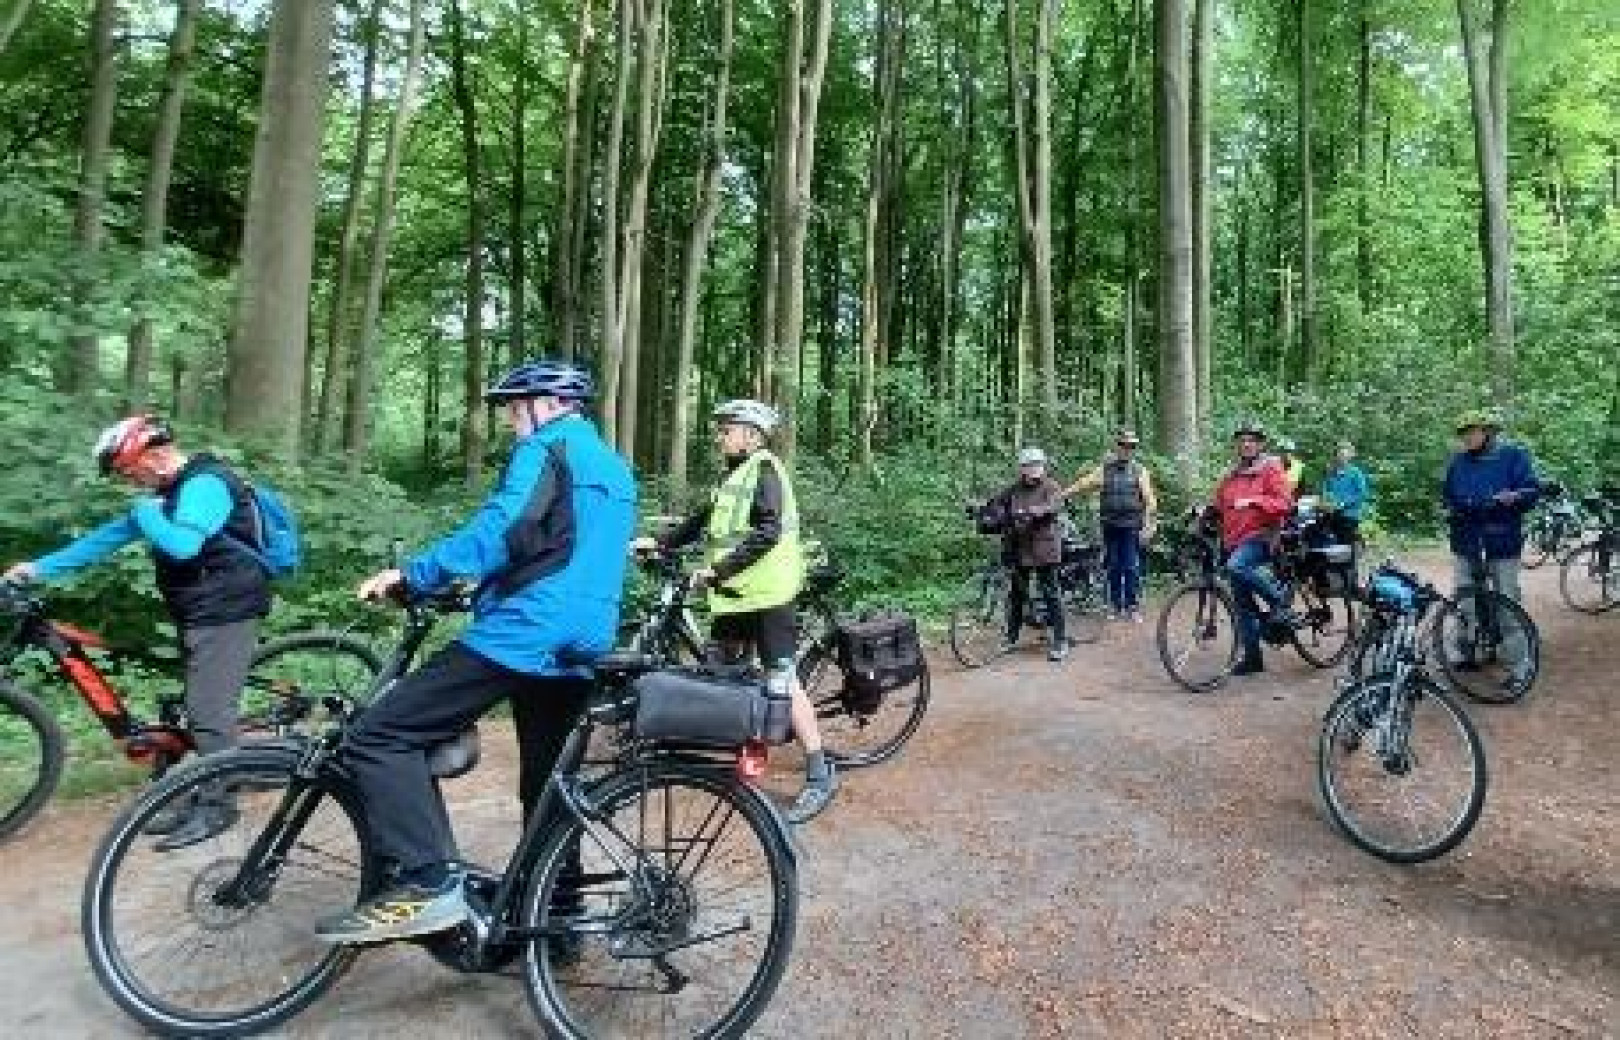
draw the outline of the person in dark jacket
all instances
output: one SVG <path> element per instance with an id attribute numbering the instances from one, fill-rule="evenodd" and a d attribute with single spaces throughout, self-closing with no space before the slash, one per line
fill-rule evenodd
<path id="1" fill-rule="evenodd" d="M 92 452 L 103 474 L 114 475 L 151 494 L 138 498 L 130 510 L 66 546 L 33 561 L 13 564 L 3 577 L 12 582 L 55 579 L 105 559 L 131 543 L 144 540 L 150 547 L 158 589 L 177 629 L 184 656 L 186 706 L 195 745 L 201 755 L 231 747 L 236 741 L 240 697 L 254 654 L 258 624 L 272 606 L 269 575 L 252 548 L 260 542 L 260 519 L 250 486 L 220 460 L 206 453 L 186 454 L 176 446 L 171 428 L 158 417 L 136 414 L 104 430 Z M 226 793 L 218 792 L 160 815 L 146 830 L 164 836 L 155 847 L 165 852 L 195 844 L 218 834 L 234 821 L 235 809 Z"/>
<path id="2" fill-rule="evenodd" d="M 1110 611 L 1114 619 L 1129 617 L 1138 624 L 1144 621 L 1140 606 L 1143 549 L 1155 534 L 1157 503 L 1149 470 L 1135 458 L 1140 441 L 1133 430 L 1123 429 L 1116 434 L 1114 452 L 1090 473 L 1083 475 L 1064 492 L 1070 496 L 1085 490 L 1099 493 L 1099 520 L 1102 534 Z"/>
<path id="3" fill-rule="evenodd" d="M 458 580 L 476 581 L 471 624 L 453 642 L 386 691 L 349 730 L 342 753 L 362 796 L 375 852 L 395 867 L 395 883 L 354 910 L 318 923 L 315 934 L 332 943 L 361 944 L 443 932 L 464 922 L 470 913 L 451 828 L 428 763 L 430 749 L 457 738 L 493 705 L 510 700 L 522 749 L 519 785 L 526 812 L 532 812 L 557 755 L 586 705 L 591 679 L 574 661 L 610 649 L 616 636 L 628 550 L 635 523 L 636 486 L 629 466 L 602 438 L 581 411 L 595 393 L 590 373 L 568 362 L 536 361 L 516 367 L 485 393 L 486 401 L 500 405 L 518 439 L 495 490 L 466 523 L 408 560 L 402 569 L 382 570 L 359 585 L 358 596 L 366 600 L 435 592 Z"/>
<path id="4" fill-rule="evenodd" d="M 1042 448 L 1026 447 L 1018 454 L 1018 479 L 992 499 L 988 508 L 1001 517 L 1005 526 L 1004 553 L 1013 575 L 1007 606 L 1006 635 L 1001 650 L 1007 653 L 1017 646 L 1024 618 L 1030 578 L 1035 578 L 1048 619 L 1048 659 L 1060 663 L 1069 652 L 1057 571 L 1062 558 L 1062 538 L 1060 522 L 1064 508 L 1064 489 L 1048 474 L 1048 459 Z"/>
<path id="5" fill-rule="evenodd" d="M 1524 539 L 1523 519 L 1540 498 L 1540 484 L 1530 452 L 1525 447 L 1502 440 L 1500 420 L 1491 412 L 1480 410 L 1464 413 L 1455 427 L 1461 445 L 1448 462 L 1441 493 L 1448 514 L 1449 546 L 1453 555 L 1455 591 L 1466 612 L 1471 608 L 1476 569 L 1483 568 L 1498 591 L 1516 601 L 1521 601 L 1520 562 Z M 1525 682 L 1531 667 L 1524 633 L 1505 632 L 1503 655 L 1511 664 L 1509 682 Z M 1459 664 L 1466 668 L 1471 662 L 1462 659 Z"/>

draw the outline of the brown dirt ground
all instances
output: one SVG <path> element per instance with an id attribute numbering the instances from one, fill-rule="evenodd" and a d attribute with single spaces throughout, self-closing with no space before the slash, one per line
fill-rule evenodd
<path id="1" fill-rule="evenodd" d="M 802 835 L 802 915 L 791 969 L 756 1034 L 765 1037 L 1547 1037 L 1620 1037 L 1620 680 L 1620 616 L 1578 617 L 1557 601 L 1555 572 L 1528 574 L 1530 608 L 1542 625 L 1547 658 L 1538 688 L 1525 706 L 1474 710 L 1487 744 L 1492 781 L 1483 820 L 1464 846 L 1439 862 L 1410 869 L 1383 864 L 1354 849 L 1327 824 L 1314 795 L 1314 742 L 1332 679 L 1279 652 L 1268 675 L 1202 697 L 1183 693 L 1163 676 L 1151 647 L 1151 626 L 1117 625 L 1058 669 L 1031 652 L 971 674 L 939 659 L 934 707 L 915 741 L 895 763 L 849 776 L 839 804 Z M 58 807 L 0 852 L 0 903 L 7 915 L 0 955 L 0 1036 L 112 1037 L 138 1034 L 91 978 L 77 930 L 84 864 L 114 805 L 102 800 Z M 302 1037 L 499 1037 L 531 1035 L 535 1028 L 516 980 L 454 976 L 411 949 L 374 952 L 284 1035 Z M 496 736 L 488 765 L 450 790 L 465 841 L 493 862 L 514 831 L 510 753 Z"/>

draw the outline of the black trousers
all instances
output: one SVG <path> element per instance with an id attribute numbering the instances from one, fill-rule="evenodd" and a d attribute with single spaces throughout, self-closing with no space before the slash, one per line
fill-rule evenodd
<path id="1" fill-rule="evenodd" d="M 343 754 L 359 785 L 377 853 L 407 872 L 456 859 L 454 838 L 438 787 L 428 767 L 427 750 L 454 738 L 501 700 L 511 700 L 520 746 L 519 794 L 527 818 L 537 803 L 566 740 L 584 709 L 592 683 L 579 678 L 531 676 L 504 668 L 454 642 L 396 684 L 364 713 L 347 736 Z"/>
<path id="2" fill-rule="evenodd" d="M 1006 626 L 1008 641 L 1016 640 L 1021 629 L 1027 600 L 1030 575 L 1034 574 L 1050 625 L 1049 635 L 1053 645 L 1063 646 L 1066 638 L 1065 620 L 1058 583 L 1058 564 L 1032 567 L 1012 567 Z"/>

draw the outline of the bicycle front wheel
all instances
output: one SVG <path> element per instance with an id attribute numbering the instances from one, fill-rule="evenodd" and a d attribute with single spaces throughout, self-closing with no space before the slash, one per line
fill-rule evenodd
<path id="1" fill-rule="evenodd" d="M 1215 584 L 1186 585 L 1171 595 L 1160 614 L 1156 636 L 1159 655 L 1164 668 L 1178 684 L 1193 692 L 1209 692 L 1219 687 L 1229 678 L 1238 658 L 1239 642 L 1235 610 L 1229 592 Z"/>
<path id="2" fill-rule="evenodd" d="M 381 660 L 367 642 L 338 631 L 314 631 L 297 633 L 268 642 L 258 649 L 242 692 L 242 728 L 247 735 L 283 735 L 308 730 L 310 722 L 321 714 L 324 698 L 337 697 L 356 707 L 366 701 L 382 668 Z"/>
<path id="3" fill-rule="evenodd" d="M 1010 591 L 1010 580 L 1005 568 L 988 567 L 968 580 L 951 614 L 949 624 L 949 641 L 953 654 L 965 668 L 979 668 L 998 657 L 1006 624 L 1007 601 Z"/>
<path id="4" fill-rule="evenodd" d="M 378 877 L 356 796 L 346 788 L 316 786 L 296 778 L 298 750 L 264 744 L 217 753 L 172 773 L 144 793 L 120 814 L 92 860 L 83 901 L 82 930 L 91 965 L 102 986 L 125 1011 L 154 1033 L 167 1036 L 216 1037 L 244 1035 L 270 1029 L 310 1005 L 336 981 L 357 955 L 355 949 L 328 945 L 313 934 L 317 920 L 345 910 L 375 889 Z M 209 840 L 171 851 L 158 851 L 162 839 L 147 833 L 161 813 L 203 801 L 223 810 L 224 829 Z"/>
<path id="5" fill-rule="evenodd" d="M 1419 674 L 1400 687 L 1387 677 L 1353 686 L 1340 695 L 1326 714 L 1319 741 L 1318 762 L 1319 791 L 1332 821 L 1353 844 L 1376 857 L 1399 864 L 1429 861 L 1455 848 L 1475 826 L 1483 807 L 1487 781 L 1484 747 L 1465 711 L 1447 692 L 1425 676 Z"/>
<path id="6" fill-rule="evenodd" d="M 31 694 L 0 680 L 0 841 L 10 837 L 33 819 L 48 801 L 59 781 L 65 756 L 65 746 L 59 726 L 42 704 Z"/>
<path id="7" fill-rule="evenodd" d="M 781 823 L 762 795 L 719 770 L 666 762 L 633 767 L 595 784 L 587 798 L 601 812 L 591 830 L 572 817 L 556 828 L 536 858 L 524 904 L 523 925 L 548 933 L 526 951 L 525 979 L 533 1008 L 549 1036 L 578 1040 L 615 1036 L 646 1038 L 740 1038 L 766 1009 L 789 960 L 797 916 L 797 871 Z"/>
<path id="8" fill-rule="evenodd" d="M 1540 634 L 1521 604 L 1492 589 L 1445 602 L 1433 628 L 1434 651 L 1440 661 L 1445 678 L 1459 692 L 1479 703 L 1504 704 L 1520 702 L 1529 694 L 1539 674 Z"/>
<path id="9" fill-rule="evenodd" d="M 1591 543 L 1576 548 L 1566 555 L 1560 566 L 1560 592 L 1567 605 L 1581 613 L 1599 614 L 1620 606 L 1620 558 L 1620 551 L 1600 543 Z"/>

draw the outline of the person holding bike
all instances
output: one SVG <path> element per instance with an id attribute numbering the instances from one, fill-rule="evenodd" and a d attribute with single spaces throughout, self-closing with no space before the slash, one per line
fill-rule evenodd
<path id="1" fill-rule="evenodd" d="M 92 453 L 103 475 L 113 475 L 145 493 L 126 512 L 66 546 L 32 561 L 13 564 L 3 578 L 14 583 L 56 579 L 101 561 L 134 542 L 143 541 L 150 547 L 158 590 L 177 629 L 183 653 L 185 700 L 192 738 L 199 754 L 207 755 L 235 745 L 240 697 L 253 659 L 258 625 L 272 607 L 269 574 L 252 546 L 260 541 L 260 521 L 252 490 L 229 466 L 208 453 L 186 454 L 177 446 L 172 429 L 160 418 L 145 414 L 128 417 L 102 431 Z M 163 836 L 158 851 L 178 849 L 207 840 L 230 826 L 236 814 L 227 792 L 218 792 L 155 820 L 146 831 Z"/>
<path id="2" fill-rule="evenodd" d="M 1354 461 L 1356 456 L 1353 444 L 1347 440 L 1340 442 L 1336 450 L 1334 462 L 1323 479 L 1322 494 L 1333 511 L 1329 521 L 1335 536 L 1345 544 L 1355 544 L 1359 536 L 1359 525 L 1370 501 L 1371 493 L 1370 483 L 1366 474 Z"/>
<path id="3" fill-rule="evenodd" d="M 362 944 L 436 933 L 465 922 L 469 912 L 448 817 L 429 767 L 428 750 L 453 740 L 498 702 L 510 700 L 521 746 L 520 793 L 527 813 L 532 812 L 563 744 L 585 707 L 591 681 L 567 659 L 611 649 L 616 635 L 627 553 L 635 522 L 636 485 L 630 468 L 582 413 L 595 391 L 590 374 L 571 363 L 542 360 L 517 366 L 486 392 L 485 400 L 500 407 L 517 440 L 495 490 L 467 522 L 396 568 L 371 575 L 357 589 L 364 601 L 432 593 L 463 579 L 476 582 L 471 623 L 457 639 L 387 691 L 360 716 L 341 751 L 360 790 L 377 853 L 397 870 L 390 887 L 352 911 L 320 922 L 316 934 L 331 943 Z"/>
<path id="4" fill-rule="evenodd" d="M 1030 578 L 1035 579 L 1049 623 L 1048 660 L 1061 663 L 1068 655 L 1068 644 L 1058 571 L 1062 558 L 1062 521 L 1064 517 L 1064 488 L 1049 475 L 1049 461 L 1043 449 L 1028 446 L 1018 453 L 1018 478 L 989 501 L 985 511 L 996 516 L 1005 532 L 1003 539 L 1003 560 L 1011 569 L 1011 584 L 1007 602 L 1006 633 L 1001 652 L 1009 652 L 1017 646 L 1025 615 Z"/>
<path id="5" fill-rule="evenodd" d="M 638 539 L 634 546 L 641 552 L 668 551 L 701 541 L 705 548 L 705 564 L 691 576 L 694 590 L 707 589 L 712 622 L 711 636 L 727 661 L 743 660 L 753 651 L 770 682 L 789 687 L 793 727 L 806 759 L 806 783 L 787 812 L 789 823 L 802 824 L 822 813 L 832 801 L 840 785 L 836 769 L 825 751 L 815 708 L 797 680 L 797 629 L 794 604 L 804 582 L 805 566 L 796 495 L 785 464 L 768 449 L 768 441 L 781 425 L 778 411 L 766 403 L 741 398 L 723 403 L 715 409 L 716 439 L 727 473 L 707 503 L 662 537 Z"/>
<path id="6" fill-rule="evenodd" d="M 1470 603 L 1477 580 L 1484 578 L 1509 599 L 1521 603 L 1520 562 L 1524 539 L 1524 518 L 1541 496 L 1541 487 L 1530 452 L 1522 446 L 1502 440 L 1500 420 L 1491 412 L 1476 409 L 1461 416 L 1454 428 L 1461 444 L 1449 460 L 1442 487 L 1442 498 L 1448 514 L 1449 546 L 1454 558 L 1455 595 L 1462 603 Z M 1529 665 L 1520 639 L 1509 639 L 1502 651 L 1513 664 L 1514 679 L 1522 679 Z"/>
<path id="7" fill-rule="evenodd" d="M 1267 568 L 1273 559 L 1273 544 L 1294 503 L 1286 476 L 1278 460 L 1263 453 L 1268 439 L 1260 423 L 1241 423 L 1233 433 L 1236 461 L 1215 489 L 1213 508 L 1218 515 L 1222 545 L 1227 554 L 1226 568 L 1231 578 L 1243 655 L 1231 674 L 1246 675 L 1264 671 L 1261 643 L 1262 626 L 1267 617 L 1262 615 L 1259 602 L 1265 601 L 1271 621 L 1292 625 L 1296 620 L 1285 604 L 1285 593 Z"/>
<path id="8" fill-rule="evenodd" d="M 1144 620 L 1139 606 L 1143 550 L 1154 534 L 1158 506 L 1150 473 L 1136 458 L 1139 439 L 1133 430 L 1123 429 L 1116 434 L 1114 451 L 1095 469 L 1079 478 L 1063 492 L 1067 497 L 1082 492 L 1099 492 L 1099 518 L 1103 539 L 1110 616 L 1117 620 L 1128 616 L 1137 624 Z"/>

